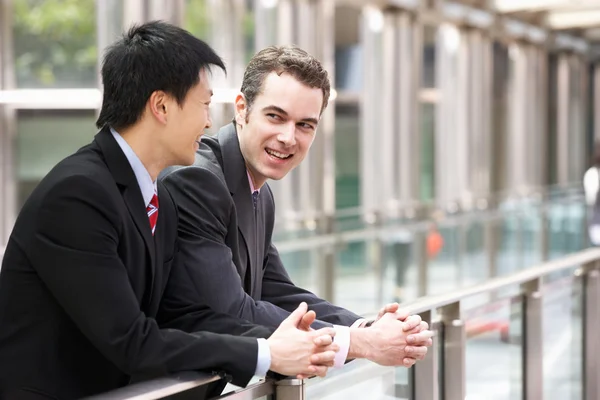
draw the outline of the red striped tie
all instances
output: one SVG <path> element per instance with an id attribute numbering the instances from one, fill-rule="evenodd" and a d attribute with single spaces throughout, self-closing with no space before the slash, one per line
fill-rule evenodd
<path id="1" fill-rule="evenodd" d="M 147 212 L 149 220 L 152 233 L 154 235 L 155 230 L 158 216 L 158 208 L 159 208 L 157 195 L 155 193 L 152 198 L 147 208 Z"/>

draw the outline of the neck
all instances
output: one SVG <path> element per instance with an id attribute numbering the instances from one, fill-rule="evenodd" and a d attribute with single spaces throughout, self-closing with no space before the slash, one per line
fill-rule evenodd
<path id="1" fill-rule="evenodd" d="M 145 167 L 153 181 L 155 182 L 160 172 L 169 165 L 161 151 L 160 146 L 157 146 L 155 142 L 149 139 L 152 135 L 148 134 L 149 129 L 139 126 L 134 126 L 118 132 L 129 145 Z"/>

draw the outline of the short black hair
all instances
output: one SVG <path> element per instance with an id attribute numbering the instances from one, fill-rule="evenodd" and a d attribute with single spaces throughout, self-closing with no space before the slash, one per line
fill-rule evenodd
<path id="1" fill-rule="evenodd" d="M 118 129 L 128 128 L 140 119 L 148 100 L 153 92 L 161 90 L 173 96 L 180 106 L 190 89 L 199 82 L 199 74 L 202 69 L 210 70 L 210 66 L 217 66 L 226 72 L 224 62 L 209 45 L 183 29 L 162 21 L 154 21 L 131 27 L 121 38 L 107 48 L 103 60 L 101 72 L 104 89 L 102 107 L 96 124 L 99 129 L 108 126 Z"/>

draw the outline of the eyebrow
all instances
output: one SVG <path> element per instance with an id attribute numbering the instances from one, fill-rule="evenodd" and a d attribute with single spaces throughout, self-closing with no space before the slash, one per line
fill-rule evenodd
<path id="1" fill-rule="evenodd" d="M 276 112 L 285 116 L 289 116 L 289 115 L 286 111 L 279 107 L 274 105 L 270 105 L 263 108 L 262 111 L 264 112 L 268 111 L 272 111 Z M 303 118 L 302 117 L 301 122 L 306 122 L 311 123 L 316 125 L 318 124 L 318 120 L 316 118 L 308 117 L 307 118 Z"/>

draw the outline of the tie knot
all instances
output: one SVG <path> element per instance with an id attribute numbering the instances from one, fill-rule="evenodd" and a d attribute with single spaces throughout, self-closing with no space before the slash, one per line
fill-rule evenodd
<path id="1" fill-rule="evenodd" d="M 255 190 L 252 194 L 253 205 L 255 209 L 257 208 L 257 204 L 259 195 L 259 191 L 257 190 Z"/>
<path id="2" fill-rule="evenodd" d="M 147 207 L 147 212 L 152 233 L 154 235 L 155 230 L 158 216 L 158 198 L 155 192 L 153 196 L 150 201 L 150 202 Z"/>
<path id="3" fill-rule="evenodd" d="M 156 193 L 154 193 L 151 199 L 148 207 L 151 207 L 158 208 L 158 198 Z"/>

